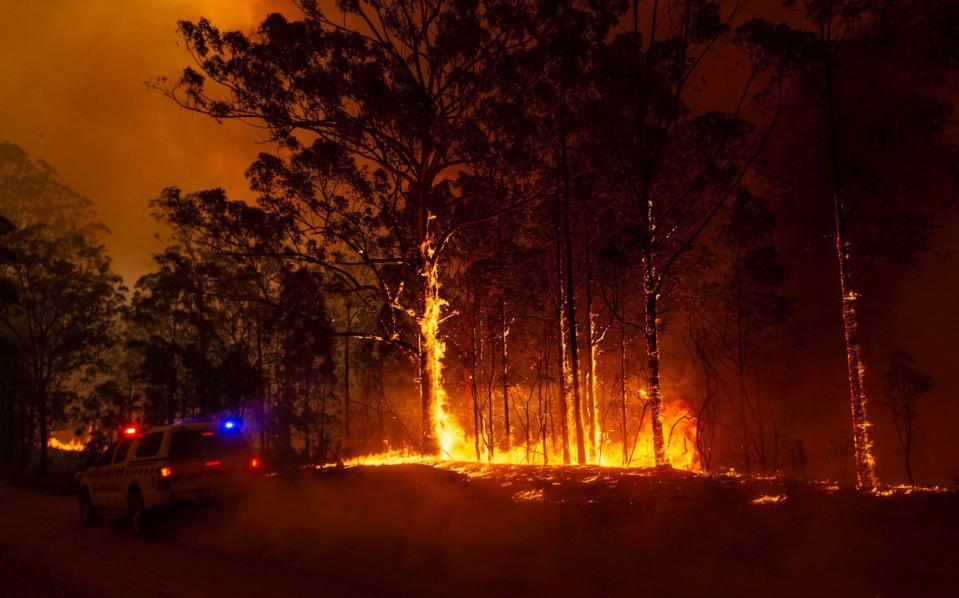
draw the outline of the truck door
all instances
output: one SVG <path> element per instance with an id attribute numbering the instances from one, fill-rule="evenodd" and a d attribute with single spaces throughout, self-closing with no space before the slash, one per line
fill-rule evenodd
<path id="1" fill-rule="evenodd" d="M 114 442 L 100 455 L 94 466 L 94 468 L 90 473 L 90 479 L 88 485 L 89 492 L 95 506 L 100 507 L 106 506 L 104 502 L 106 495 L 104 488 L 106 481 L 105 475 L 112 462 L 113 456 L 117 447 L 118 443 Z"/>
<path id="2" fill-rule="evenodd" d="M 126 496 L 123 494 L 125 490 L 126 468 L 125 462 L 131 446 L 137 438 L 130 437 L 122 439 L 117 446 L 111 465 L 107 468 L 101 481 L 101 488 L 103 492 L 101 504 L 105 507 L 121 509 L 126 507 Z"/>

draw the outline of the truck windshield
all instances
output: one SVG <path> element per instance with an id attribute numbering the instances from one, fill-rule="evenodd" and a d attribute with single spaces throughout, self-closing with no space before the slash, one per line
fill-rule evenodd
<path id="1" fill-rule="evenodd" d="M 249 445 L 243 436 L 239 434 L 231 434 L 227 435 L 209 430 L 181 430 L 173 433 L 169 456 L 170 461 L 178 461 L 249 452 Z"/>

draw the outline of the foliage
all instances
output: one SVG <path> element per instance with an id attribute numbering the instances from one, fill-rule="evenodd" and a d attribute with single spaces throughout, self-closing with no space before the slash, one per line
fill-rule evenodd
<path id="1" fill-rule="evenodd" d="M 43 162 L 31 160 L 27 154 L 12 144 L 1 144 L 0 149 L 0 211 L 17 227 L 6 235 L 5 241 L 12 255 L 0 268 L 0 275 L 13 290 L 14 300 L 6 302 L 0 310 L 0 335 L 10 347 L 12 367 L 21 372 L 16 376 L 26 383 L 18 410 L 29 412 L 30 429 L 19 431 L 29 439 L 37 429 L 40 445 L 40 472 L 45 471 L 47 438 L 51 429 L 64 421 L 67 406 L 76 400 L 106 367 L 102 354 L 115 340 L 115 324 L 122 300 L 120 280 L 110 269 L 110 260 L 99 239 L 104 227 L 94 221 L 90 202 L 57 181 L 54 170 Z"/>

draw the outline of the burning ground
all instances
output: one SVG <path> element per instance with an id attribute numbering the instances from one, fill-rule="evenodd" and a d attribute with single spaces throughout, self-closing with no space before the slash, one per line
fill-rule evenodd
<path id="1" fill-rule="evenodd" d="M 129 540 L 118 522 L 107 520 L 94 529 L 80 529 L 72 499 L 0 488 L 0 533 L 29 538 L 16 556 L 0 553 L 0 590 L 18 590 L 18 571 L 48 570 L 50 583 L 101 595 L 117 595 L 142 586 L 146 573 L 159 593 L 218 593 L 321 592 L 337 595 L 807 595 L 886 596 L 946 594 L 959 583 L 955 534 L 959 520 L 959 494 L 947 492 L 895 492 L 886 496 L 863 493 L 844 487 L 731 476 L 705 476 L 683 472 L 585 467 L 545 467 L 461 464 L 432 466 L 410 464 L 293 471 L 266 479 L 259 489 L 231 511 L 202 510 L 170 514 L 161 519 L 155 537 L 142 541 Z"/>

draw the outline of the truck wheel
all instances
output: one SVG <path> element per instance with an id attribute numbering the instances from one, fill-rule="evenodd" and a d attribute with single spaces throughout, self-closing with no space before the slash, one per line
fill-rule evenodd
<path id="1" fill-rule="evenodd" d="M 149 525 L 148 513 L 143 501 L 142 493 L 135 488 L 129 495 L 128 506 L 128 515 L 127 515 L 129 527 L 133 535 L 138 536 L 146 535 L 149 530 Z"/>
<path id="2" fill-rule="evenodd" d="M 78 497 L 80 509 L 80 516 L 81 524 L 87 526 L 91 525 L 99 519 L 99 515 L 92 502 L 90 495 L 86 489 L 82 489 Z"/>

